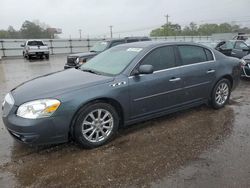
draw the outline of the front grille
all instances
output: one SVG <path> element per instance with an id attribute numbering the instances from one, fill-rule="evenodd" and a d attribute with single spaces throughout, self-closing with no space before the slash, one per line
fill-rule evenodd
<path id="1" fill-rule="evenodd" d="M 245 59 L 245 62 L 249 64 L 250 64 L 250 59 Z"/>
<path id="2" fill-rule="evenodd" d="M 67 63 L 68 65 L 72 65 L 75 66 L 75 59 L 76 61 L 77 57 L 67 57 Z"/>

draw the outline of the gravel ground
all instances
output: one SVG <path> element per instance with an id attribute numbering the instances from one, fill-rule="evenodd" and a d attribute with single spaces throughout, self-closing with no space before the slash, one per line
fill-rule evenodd
<path id="1" fill-rule="evenodd" d="M 242 80 L 239 86 L 232 94 L 230 104 L 220 110 L 214 110 L 206 106 L 202 106 L 131 126 L 120 130 L 117 138 L 105 146 L 91 150 L 81 149 L 73 143 L 67 143 L 58 145 L 38 147 L 30 147 L 20 144 L 13 140 L 4 127 L 0 119 L 0 182 L 1 188 L 8 187 L 113 187 L 207 187 L 250 187 L 250 80 Z M 34 60 L 30 62 L 23 59 L 9 59 L 0 61 L 0 100 L 2 101 L 5 94 L 15 86 L 29 79 L 45 74 L 63 69 L 66 58 L 65 56 L 51 56 L 49 61 Z"/>

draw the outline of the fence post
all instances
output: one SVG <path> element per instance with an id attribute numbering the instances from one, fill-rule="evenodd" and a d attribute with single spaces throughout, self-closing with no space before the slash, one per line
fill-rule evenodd
<path id="1" fill-rule="evenodd" d="M 4 41 L 2 40 L 0 41 L 1 43 L 1 49 L 3 53 L 3 57 L 5 57 L 5 52 L 4 43 L 3 45 Z"/>
<path id="2" fill-rule="evenodd" d="M 70 43 L 69 49 L 70 47 L 70 53 L 72 54 L 73 53 L 72 48 L 72 39 L 69 39 L 69 45 Z"/>
<path id="3" fill-rule="evenodd" d="M 53 46 L 52 39 L 50 39 L 49 42 L 50 42 L 51 54 L 54 55 L 53 47 L 54 48 Z"/>
<path id="4" fill-rule="evenodd" d="M 87 44 L 88 52 L 90 49 L 90 40 L 91 39 L 87 38 Z"/>

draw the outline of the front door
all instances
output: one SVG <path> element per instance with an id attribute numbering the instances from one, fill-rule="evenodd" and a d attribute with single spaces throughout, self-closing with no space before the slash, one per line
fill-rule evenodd
<path id="1" fill-rule="evenodd" d="M 176 66 L 176 62 L 174 50 L 174 47 L 170 46 L 166 46 L 155 49 L 150 53 L 140 62 L 138 66 L 145 64 L 152 65 L 154 68 L 154 72 L 153 74 L 133 76 L 129 77 L 130 97 L 130 115 L 131 119 L 138 118 L 141 116 L 148 115 L 165 110 L 169 109 L 181 103 L 182 88 L 182 80 L 180 77 L 180 73 Z"/>
<path id="2" fill-rule="evenodd" d="M 240 59 L 249 54 L 250 49 L 249 48 L 243 41 L 237 41 L 236 40 L 235 45 L 231 53 L 232 56 L 235 57 L 240 58 Z"/>

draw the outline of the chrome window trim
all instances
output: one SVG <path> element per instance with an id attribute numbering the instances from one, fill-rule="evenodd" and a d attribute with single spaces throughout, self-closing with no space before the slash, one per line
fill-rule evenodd
<path id="1" fill-rule="evenodd" d="M 203 48 L 208 50 L 212 53 L 213 57 L 213 60 L 201 62 L 191 64 L 187 65 L 183 65 L 170 68 L 160 70 L 152 72 L 154 73 L 152 74 L 159 72 L 167 71 L 168 70 L 172 70 L 178 68 L 189 66 L 196 65 L 196 64 L 211 63 L 216 61 L 216 58 L 214 53 L 213 50 L 210 49 L 202 46 L 189 44 L 180 44 L 174 45 L 172 44 L 168 45 L 164 44 L 166 45 L 162 45 L 155 47 L 148 52 L 142 57 L 138 60 L 137 64 L 133 67 L 129 74 L 129 77 L 127 78 L 131 78 L 135 76 L 133 75 L 131 75 L 136 66 L 142 61 L 142 59 L 154 50 L 158 48 L 170 46 L 174 47 L 177 46 L 184 45 L 195 46 Z"/>
<path id="2" fill-rule="evenodd" d="M 179 66 L 166 69 L 158 70 L 159 71 L 154 71 L 153 74 L 167 71 L 172 70 L 173 70 L 186 67 L 194 66 L 203 64 L 212 63 L 216 61 L 214 60 L 212 61 L 208 61 L 196 63 L 187 65 L 183 65 Z M 133 78 L 135 76 L 133 75 L 131 76 L 127 77 L 129 78 Z M 142 76 L 146 76 L 144 75 L 139 75 Z"/>

